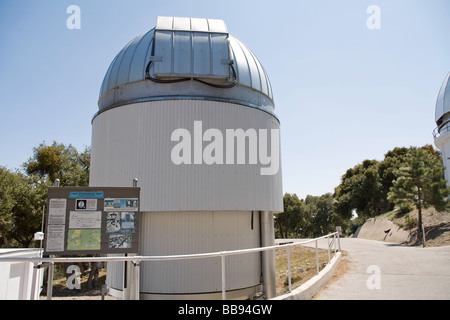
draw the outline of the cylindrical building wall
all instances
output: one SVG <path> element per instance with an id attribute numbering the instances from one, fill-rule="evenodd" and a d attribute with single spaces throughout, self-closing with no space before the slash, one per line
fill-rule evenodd
<path id="1" fill-rule="evenodd" d="M 240 210 L 258 210 L 278 212 L 282 206 L 282 188 L 279 138 L 275 130 L 279 131 L 279 122 L 274 116 L 259 109 L 225 102 L 198 100 L 165 100 L 131 104 L 103 112 L 93 119 L 90 186 L 130 186 L 132 179 L 137 176 L 141 190 L 141 211 Z M 179 128 L 192 138 L 185 145 L 190 151 L 191 164 L 176 164 L 178 157 L 172 159 L 183 141 L 172 141 L 172 136 Z M 222 156 L 217 155 L 217 159 L 222 159 L 223 164 L 206 164 L 212 141 L 202 141 L 208 139 L 204 133 L 212 128 L 216 134 L 223 137 L 222 143 L 217 143 L 216 153 L 222 152 Z M 227 143 L 234 143 L 234 164 L 227 160 Z M 245 136 L 242 132 L 252 133 L 251 139 L 246 138 L 245 150 L 238 150 L 239 140 Z M 234 136 L 227 140 L 227 130 L 240 134 L 239 139 Z M 239 153 L 246 152 L 243 164 L 237 164 Z M 257 162 L 250 165 L 249 153 L 254 149 L 257 153 L 250 156 Z M 272 167 L 274 174 L 264 175 L 262 170 Z M 200 164 L 194 163 L 196 154 L 199 154 Z M 262 164 L 268 154 L 270 159 L 270 163 Z M 272 147 L 271 136 L 275 139 Z"/>
<path id="2" fill-rule="evenodd" d="M 259 109 L 215 101 L 191 100 L 164 100 L 139 103 L 109 110 L 98 115 L 93 122 L 92 156 L 90 186 L 129 186 L 133 177 L 138 177 L 141 190 L 141 250 L 140 255 L 165 255 L 212 252 L 260 247 L 261 243 L 259 211 L 263 209 L 280 210 L 280 194 L 274 193 L 274 189 L 281 193 L 281 171 L 278 158 L 271 163 L 261 164 L 258 153 L 256 164 L 249 164 L 251 143 L 258 145 L 257 150 L 262 149 L 259 130 L 267 130 L 268 138 L 265 142 L 270 147 L 260 158 L 273 155 L 279 157 L 278 146 L 271 147 L 270 134 L 272 129 L 279 129 L 279 121 L 270 114 Z M 200 260 L 163 262 L 146 262 L 141 265 L 141 298 L 182 298 L 192 298 L 195 294 L 203 296 L 221 292 L 221 272 L 219 259 L 209 258 Z M 261 282 L 261 253 L 226 257 L 227 291 L 238 290 L 236 297 L 248 297 L 256 293 Z M 194 164 L 194 140 L 198 132 L 194 132 L 194 122 L 198 123 L 200 118 L 202 123 L 202 137 L 211 128 L 223 133 L 223 164 Z M 226 164 L 226 131 L 235 129 L 252 130 L 258 134 L 246 139 L 245 164 Z M 185 145 L 191 148 L 191 164 L 175 164 L 171 156 L 173 150 L 181 141 L 172 141 L 172 133 L 181 128 L 191 132 L 191 144 Z M 121 263 L 108 264 L 108 283 L 112 289 L 120 290 L 123 285 L 123 268 Z M 260 169 L 278 165 L 278 172 L 272 175 L 262 175 Z M 235 163 L 238 156 L 238 139 L 234 136 L 235 146 Z M 211 141 L 202 141 L 203 151 Z"/>

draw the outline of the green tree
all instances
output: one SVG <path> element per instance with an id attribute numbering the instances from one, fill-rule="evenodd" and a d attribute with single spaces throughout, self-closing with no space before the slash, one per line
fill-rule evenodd
<path id="1" fill-rule="evenodd" d="M 379 162 L 378 167 L 378 171 L 381 181 L 382 194 L 384 206 L 381 213 L 385 213 L 394 209 L 394 204 L 388 200 L 388 193 L 393 184 L 393 182 L 396 178 L 395 171 L 399 169 L 402 165 L 408 152 L 409 148 L 403 147 L 396 147 L 385 154 L 384 160 Z"/>
<path id="2" fill-rule="evenodd" d="M 34 233 L 41 229 L 43 207 L 47 199 L 47 186 L 43 183 L 42 179 L 35 175 L 30 176 L 26 176 L 21 173 L 17 173 L 15 185 L 13 192 L 16 200 L 16 204 L 12 209 L 13 214 L 11 218 L 12 227 L 10 231 L 11 238 L 15 241 L 14 245 L 20 247 L 27 248 L 32 246 L 32 241 L 34 237 Z"/>
<path id="3" fill-rule="evenodd" d="M 46 186 L 44 186 L 37 176 L 28 177 L 18 171 L 14 173 L 4 168 L 0 168 L 0 234 L 2 241 L 4 247 L 29 247 L 33 238 L 34 233 L 40 229 L 42 219 L 42 211 L 46 196 Z"/>
<path id="4" fill-rule="evenodd" d="M 312 212 L 311 231 L 310 236 L 315 237 L 324 235 L 330 233 L 333 228 L 335 221 L 333 205 L 334 199 L 331 193 L 327 193 L 320 196 L 314 196 L 308 195 L 305 199 L 305 204 L 309 206 L 309 207 Z"/>
<path id="5" fill-rule="evenodd" d="M 86 148 L 81 154 L 71 145 L 66 146 L 55 142 L 50 147 L 43 143 L 33 149 L 33 156 L 23 164 L 24 172 L 12 172 L 1 166 L 0 169 L 0 245 L 7 247 L 28 247 L 32 244 L 33 234 L 41 229 L 43 207 L 47 199 L 47 186 L 52 186 L 55 179 L 59 178 L 62 186 L 88 186 L 90 158 L 90 148 Z"/>
<path id="6" fill-rule="evenodd" d="M 14 174 L 12 173 L 4 167 L 0 167 L 0 236 L 5 247 L 9 247 L 9 238 L 8 234 L 12 227 L 10 222 L 12 214 L 12 209 L 17 202 L 13 193 L 14 189 L 14 185 L 15 179 Z"/>
<path id="7" fill-rule="evenodd" d="M 418 209 L 418 230 L 419 240 L 422 236 L 421 228 L 422 224 L 422 208 L 433 206 L 438 210 L 444 210 L 447 204 L 447 197 L 450 191 L 446 184 L 444 176 L 444 169 L 441 158 L 438 154 L 431 152 L 425 147 L 420 148 L 412 147 L 408 151 L 401 167 L 395 171 L 395 179 L 388 195 L 388 199 L 398 206 L 402 206 L 412 204 Z"/>
<path id="8" fill-rule="evenodd" d="M 276 235 L 282 238 L 299 237 L 302 232 L 307 228 L 311 221 L 310 212 L 306 210 L 306 208 L 303 200 L 299 199 L 296 194 L 291 194 L 287 193 L 283 196 L 284 212 L 277 214 L 274 221 L 276 229 Z"/>
<path id="9" fill-rule="evenodd" d="M 22 166 L 29 175 L 35 174 L 44 179 L 49 185 L 53 184 L 55 179 L 59 179 L 62 186 L 87 186 L 89 181 L 90 148 L 87 147 L 81 154 L 70 144 L 66 146 L 66 145 L 55 142 L 50 146 L 46 146 L 45 142 L 33 149 L 33 156 L 27 160 Z"/>
<path id="10" fill-rule="evenodd" d="M 378 171 L 378 166 L 379 162 L 375 160 L 364 160 L 363 162 L 350 169 L 343 175 L 341 184 L 335 188 L 335 192 L 334 196 L 336 200 L 334 207 L 335 212 L 339 214 L 344 220 L 350 220 L 352 216 L 353 210 L 356 210 L 358 216 L 371 217 L 381 214 L 386 206 L 385 201 L 387 200 L 383 197 L 382 186 L 382 181 Z"/>

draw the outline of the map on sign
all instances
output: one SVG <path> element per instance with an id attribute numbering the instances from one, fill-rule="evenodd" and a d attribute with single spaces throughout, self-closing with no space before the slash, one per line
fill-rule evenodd
<path id="1" fill-rule="evenodd" d="M 70 229 L 68 235 L 67 250 L 100 250 L 101 238 L 101 229 Z"/>

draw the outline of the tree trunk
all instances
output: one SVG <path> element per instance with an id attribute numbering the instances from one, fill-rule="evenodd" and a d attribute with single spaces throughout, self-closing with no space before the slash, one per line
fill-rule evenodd
<path id="1" fill-rule="evenodd" d="M 1 233 L 3 240 L 5 248 L 8 248 L 9 246 L 9 241 L 8 241 L 6 233 L 2 231 Z"/>
<path id="2" fill-rule="evenodd" d="M 92 283 L 94 280 L 94 285 L 97 286 L 98 278 L 98 263 L 96 262 L 90 262 L 91 268 L 87 282 L 87 287 L 88 289 L 92 289 Z"/>
<path id="3" fill-rule="evenodd" d="M 418 238 L 419 240 L 422 239 L 422 243 L 423 247 L 425 247 L 424 236 L 422 233 L 422 215 L 421 190 L 419 186 L 417 187 L 418 191 L 418 194 L 417 192 L 418 198 L 418 203 L 417 207 L 418 211 Z"/>

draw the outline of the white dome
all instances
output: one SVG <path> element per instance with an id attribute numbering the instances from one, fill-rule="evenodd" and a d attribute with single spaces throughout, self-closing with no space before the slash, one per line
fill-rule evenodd
<path id="1" fill-rule="evenodd" d="M 99 112 L 118 106 L 141 101 L 172 99 L 207 99 L 233 102 L 247 106 L 256 107 L 273 114 L 274 106 L 270 81 L 264 69 L 254 54 L 239 40 L 228 34 L 225 24 L 222 20 L 167 17 L 158 17 L 156 27 L 134 38 L 120 51 L 112 62 L 105 76 L 101 87 L 99 101 Z"/>
<path id="2" fill-rule="evenodd" d="M 443 83 L 439 92 L 436 104 L 435 115 L 435 120 L 438 126 L 443 125 L 445 121 L 450 119 L 450 80 L 449 82 L 450 75 L 450 71 L 446 77 Z"/>

